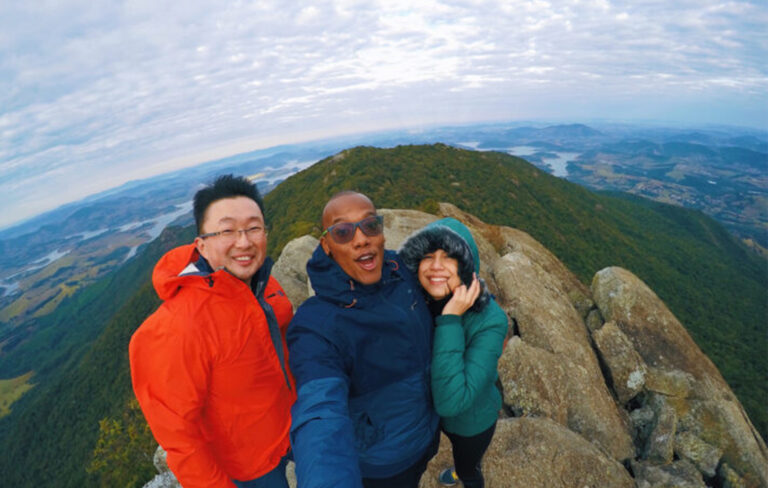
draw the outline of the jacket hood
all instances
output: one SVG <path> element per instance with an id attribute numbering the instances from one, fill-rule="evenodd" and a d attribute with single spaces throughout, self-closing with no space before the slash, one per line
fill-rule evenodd
<path id="1" fill-rule="evenodd" d="M 313 289 L 318 297 L 336 304 L 350 308 L 378 290 L 382 283 L 401 278 L 399 269 L 400 265 L 395 252 L 388 250 L 384 250 L 381 281 L 373 284 L 364 285 L 354 280 L 331 258 L 323 251 L 322 246 L 318 244 L 306 266 L 307 272 Z"/>
<path id="2" fill-rule="evenodd" d="M 458 274 L 462 283 L 469 286 L 473 278 L 473 273 L 479 275 L 480 264 L 479 253 L 476 243 L 469 229 L 457 219 L 448 217 L 435 221 L 409 236 L 400 248 L 399 253 L 406 267 L 417 276 L 419 264 L 424 256 L 439 249 L 445 251 L 448 256 L 457 260 L 458 264 Z M 488 291 L 483 280 L 481 280 L 482 292 L 472 309 L 478 310 L 482 309 L 490 298 Z"/>
<path id="3" fill-rule="evenodd" d="M 243 283 L 224 269 L 214 270 L 207 261 L 199 253 L 194 243 L 171 249 L 159 260 L 154 269 L 152 280 L 158 296 L 165 301 L 176 295 L 181 287 L 187 286 L 200 287 L 216 293 L 231 293 L 232 289 L 228 286 L 215 286 L 215 284 L 233 283 L 230 279 Z M 251 287 L 256 296 L 263 292 L 270 275 L 273 262 L 267 257 L 262 265 L 252 279 Z"/>

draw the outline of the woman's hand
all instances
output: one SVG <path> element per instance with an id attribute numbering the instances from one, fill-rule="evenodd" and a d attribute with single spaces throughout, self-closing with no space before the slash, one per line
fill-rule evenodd
<path id="1" fill-rule="evenodd" d="M 473 280 L 469 287 L 463 284 L 455 289 L 451 298 L 444 307 L 442 313 L 444 315 L 452 314 L 461 316 L 472 306 L 479 295 L 481 287 L 477 277 L 473 272 Z"/>

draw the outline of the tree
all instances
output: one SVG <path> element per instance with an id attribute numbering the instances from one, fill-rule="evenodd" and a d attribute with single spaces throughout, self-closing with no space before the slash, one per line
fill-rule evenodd
<path id="1" fill-rule="evenodd" d="M 128 402 L 120 418 L 104 418 L 99 421 L 99 437 L 92 454 L 92 459 L 86 470 L 90 474 L 98 476 L 100 487 L 134 487 L 141 486 L 154 475 L 153 456 L 157 445 L 135 399 L 131 398 Z"/>

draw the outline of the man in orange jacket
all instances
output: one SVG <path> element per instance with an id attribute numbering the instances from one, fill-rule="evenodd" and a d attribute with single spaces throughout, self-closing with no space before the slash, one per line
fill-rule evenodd
<path id="1" fill-rule="evenodd" d="M 194 198 L 194 214 L 199 234 L 193 243 L 169 251 L 155 266 L 153 281 L 157 293 L 164 302 L 133 334 L 129 350 L 133 389 L 155 438 L 166 451 L 168 464 L 184 488 L 210 487 L 287 488 L 285 464 L 289 455 L 290 409 L 296 398 L 294 380 L 288 368 L 288 352 L 285 343 L 285 330 L 292 316 L 292 307 L 280 285 L 270 274 L 272 263 L 266 256 L 266 232 L 262 200 L 254 184 L 246 179 L 226 175 L 197 192 Z"/>

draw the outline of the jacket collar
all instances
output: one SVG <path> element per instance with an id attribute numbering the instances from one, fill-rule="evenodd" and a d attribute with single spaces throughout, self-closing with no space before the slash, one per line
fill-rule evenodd
<path id="1" fill-rule="evenodd" d="M 221 287 L 213 287 L 216 282 L 223 282 L 235 283 L 241 281 L 224 269 L 214 270 L 207 261 L 197 251 L 193 243 L 175 248 L 164 255 L 156 266 L 153 275 L 153 282 L 160 298 L 166 300 L 176 294 L 180 287 L 187 286 L 204 287 L 218 293 L 231 293 L 233 289 L 229 286 Z M 270 276 L 273 263 L 272 258 L 266 257 L 262 265 L 254 276 L 251 282 L 251 290 L 257 297 L 263 294 Z M 229 278 L 236 280 L 232 282 Z"/>
<path id="2" fill-rule="evenodd" d="M 393 251 L 385 250 L 383 257 L 382 277 L 379 282 L 368 285 L 362 284 L 353 279 L 331 258 L 324 251 L 318 244 L 307 264 L 307 272 L 313 289 L 318 297 L 344 307 L 350 308 L 364 304 L 367 297 L 379 291 L 381 287 L 393 281 L 402 279 L 399 261 Z"/>

